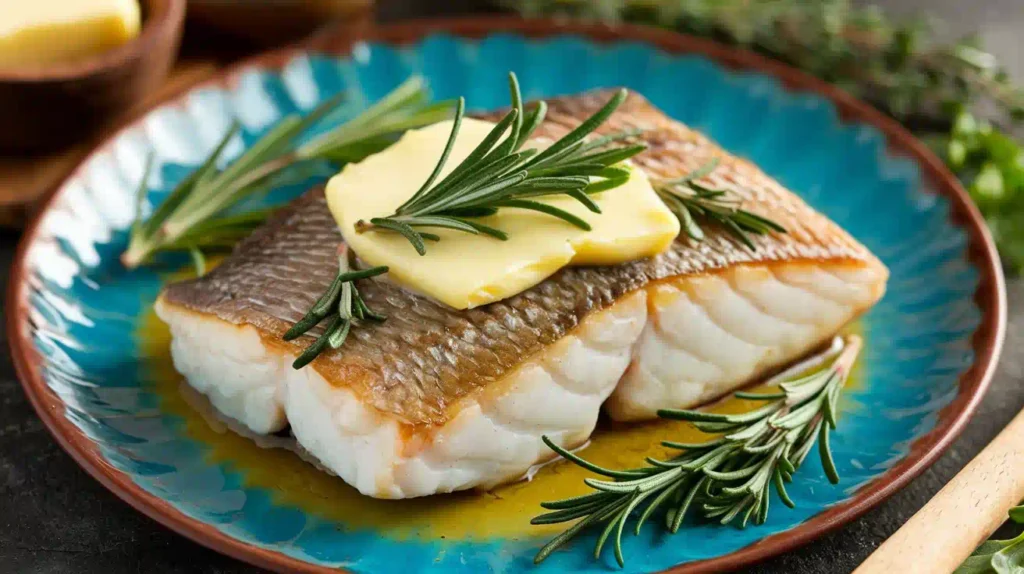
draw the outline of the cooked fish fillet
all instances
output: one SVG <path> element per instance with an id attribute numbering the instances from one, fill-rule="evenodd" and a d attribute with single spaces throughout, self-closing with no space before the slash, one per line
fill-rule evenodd
<path id="1" fill-rule="evenodd" d="M 515 297 L 471 310 L 455 310 L 381 279 L 363 280 L 358 287 L 370 306 L 389 317 L 385 323 L 358 327 L 338 351 L 324 353 L 303 370 L 292 370 L 290 363 L 320 330 L 289 344 L 279 338 L 324 291 L 336 272 L 335 251 L 341 238 L 320 190 L 313 190 L 286 207 L 206 277 L 167 286 L 157 303 L 158 315 L 171 326 L 174 363 L 193 387 L 206 394 L 217 409 L 262 434 L 290 427 L 300 445 L 363 494 L 389 498 L 413 497 L 511 481 L 551 454 L 539 439 L 544 433 L 568 448 L 583 443 L 593 430 L 602 403 L 614 419 L 652 418 L 658 408 L 689 407 L 715 398 L 809 351 L 883 296 L 888 271 L 865 247 L 748 162 L 730 156 L 704 137 L 664 115 L 633 93 L 599 132 L 642 126 L 649 149 L 633 162 L 654 176 L 679 176 L 718 156 L 722 161 L 707 183 L 731 189 L 744 198 L 745 207 L 780 222 L 790 232 L 754 238 L 756 249 L 748 249 L 727 234 L 708 226 L 704 243 L 681 238 L 660 256 L 613 267 L 569 267 Z M 553 100 L 537 137 L 558 138 L 607 101 L 606 92 Z"/>

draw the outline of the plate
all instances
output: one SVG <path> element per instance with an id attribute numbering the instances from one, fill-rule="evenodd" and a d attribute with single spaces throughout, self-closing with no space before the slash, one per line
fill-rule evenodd
<path id="1" fill-rule="evenodd" d="M 8 330 L 18 371 L 29 398 L 56 438 L 88 472 L 136 508 L 190 538 L 253 564 L 287 572 L 480 572 L 607 571 L 613 558 L 591 559 L 592 546 L 583 539 L 535 568 L 532 557 L 548 535 L 526 525 L 546 495 L 544 480 L 517 484 L 490 495 L 476 493 L 385 502 L 365 498 L 285 451 L 239 437 L 201 415 L 167 359 L 168 335 L 149 309 L 159 289 L 183 261 L 130 272 L 119 265 L 146 156 L 153 152 L 158 168 L 148 181 L 148 199 L 158 200 L 206 154 L 233 117 L 245 127 L 232 152 L 237 153 L 287 112 L 307 109 L 338 90 L 348 90 L 354 106 L 377 99 L 412 73 L 423 74 L 437 98 L 465 95 L 471 108 L 484 109 L 506 105 L 505 73 L 516 70 L 528 99 L 621 85 L 640 92 L 668 114 L 708 134 L 732 153 L 748 158 L 861 240 L 892 269 L 889 293 L 858 325 L 867 343 L 856 383 L 845 393 L 832 450 L 843 482 L 832 487 L 816 463 L 805 464 L 791 490 L 795 510 L 774 503 L 767 525 L 742 529 L 694 523 L 672 539 L 652 524 L 624 541 L 628 571 L 706 572 L 737 568 L 809 541 L 865 512 L 932 464 L 964 426 L 984 392 L 999 353 L 1005 321 L 1005 293 L 996 252 L 976 209 L 942 164 L 893 121 L 839 91 L 780 64 L 708 42 L 655 30 L 498 19 L 469 19 L 383 27 L 361 39 L 321 36 L 316 53 L 293 50 L 263 56 L 156 108 L 108 139 L 54 192 L 24 236 L 11 277 Z M 302 189 L 278 189 L 268 201 L 282 201 Z"/>

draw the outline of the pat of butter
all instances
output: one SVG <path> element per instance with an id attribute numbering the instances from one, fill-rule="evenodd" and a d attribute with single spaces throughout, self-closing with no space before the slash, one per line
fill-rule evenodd
<path id="1" fill-rule="evenodd" d="M 390 280 L 461 310 L 505 299 L 536 285 L 566 265 L 612 265 L 654 255 L 667 249 L 679 232 L 678 221 L 657 196 L 643 171 L 633 167 L 630 179 L 623 186 L 592 196 L 603 212 L 593 214 L 575 200 L 562 196 L 542 199 L 586 219 L 593 229 L 587 232 L 549 215 L 518 209 L 504 208 L 494 216 L 478 219 L 481 223 L 499 228 L 509 235 L 508 241 L 450 230 L 423 228 L 442 237 L 439 242 L 427 242 L 427 254 L 421 257 L 401 234 L 385 231 L 354 232 L 357 220 L 390 215 L 420 187 L 432 171 L 449 136 L 452 124 L 450 120 L 408 133 L 388 149 L 357 164 L 349 164 L 327 184 L 327 202 L 347 242 L 368 265 L 388 265 Z M 455 168 L 490 131 L 494 123 L 466 118 L 441 177 Z"/>
<path id="2" fill-rule="evenodd" d="M 117 47 L 138 35 L 140 27 L 140 8 L 137 0 L 0 0 L 0 67 L 12 68 L 65 63 L 89 57 Z"/>

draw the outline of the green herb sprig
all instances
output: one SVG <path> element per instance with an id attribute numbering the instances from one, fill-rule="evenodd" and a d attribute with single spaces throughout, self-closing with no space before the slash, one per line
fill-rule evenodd
<path id="1" fill-rule="evenodd" d="M 979 546 L 952 574 L 1016 574 L 1024 571 L 1024 531 L 1014 538 L 1005 540 L 989 540 Z M 1024 504 L 1012 508 L 1009 512 L 1009 519 L 1016 523 L 1024 525 Z"/>
<path id="2" fill-rule="evenodd" d="M 327 348 L 338 349 L 343 345 L 353 325 L 363 321 L 382 322 L 387 318 L 371 310 L 361 296 L 355 285 L 355 281 L 380 275 L 388 272 L 388 267 L 381 266 L 360 270 L 351 270 L 349 250 L 345 244 L 341 244 L 338 249 L 339 272 L 326 291 L 311 308 L 304 317 L 294 324 L 282 337 L 286 341 L 297 339 L 325 319 L 329 321 L 327 329 L 298 356 L 292 365 L 294 369 L 300 369 L 308 364 Z"/>
<path id="3" fill-rule="evenodd" d="M 828 480 L 834 484 L 839 481 L 829 444 L 829 433 L 837 427 L 837 401 L 862 344 L 860 337 L 850 336 L 843 347 L 837 339 L 831 350 L 818 360 L 832 360 L 828 368 L 795 378 L 783 376 L 775 393 L 734 393 L 737 398 L 765 402 L 763 407 L 741 414 L 715 414 L 692 410 L 660 410 L 658 415 L 667 419 L 689 421 L 699 430 L 719 436 L 704 443 L 663 442 L 663 446 L 683 452 L 669 460 L 646 459 L 647 466 L 626 470 L 613 470 L 600 467 L 563 448 L 544 436 L 543 441 L 562 457 L 610 480 L 587 478 L 584 482 L 596 492 L 554 502 L 545 502 L 540 506 L 551 511 L 534 518 L 532 524 L 551 524 L 580 520 L 545 545 L 534 558 L 537 564 L 585 529 L 604 525 L 594 551 L 595 560 L 611 537 L 616 561 L 624 567 L 621 537 L 634 511 L 640 511 L 632 531 L 637 535 L 644 522 L 659 508 L 666 508 L 665 525 L 671 533 L 677 532 L 691 508 L 704 517 L 725 524 L 763 524 L 769 511 L 769 491 L 774 488 L 785 505 L 793 507 L 785 487 L 817 442 L 820 458 Z"/>
<path id="4" fill-rule="evenodd" d="M 956 116 L 949 135 L 926 139 L 961 179 L 986 218 L 1004 261 L 1011 270 L 1024 270 L 1024 152 L 1016 139 L 996 127 L 990 122 L 961 109 Z"/>
<path id="5" fill-rule="evenodd" d="M 922 19 L 892 20 L 876 6 L 858 6 L 849 0 L 599 0 L 513 0 L 505 2 L 528 16 L 556 15 L 610 21 L 625 21 L 661 26 L 741 45 L 793 64 L 872 102 L 904 120 L 929 122 L 944 117 L 946 103 L 985 98 L 997 104 L 1007 115 L 1024 116 L 1024 94 L 999 67 L 995 57 L 981 49 L 976 38 L 969 37 L 953 43 L 936 42 L 930 24 Z"/>
<path id="6" fill-rule="evenodd" d="M 450 117 L 451 101 L 429 103 L 429 95 L 422 79 L 414 76 L 354 118 L 304 143 L 300 138 L 312 128 L 341 114 L 342 93 L 325 101 L 303 117 L 295 115 L 284 118 L 237 158 L 222 168 L 225 151 L 241 129 L 237 122 L 229 128 L 203 163 L 177 186 L 145 221 L 141 216 L 141 207 L 151 160 L 147 161 L 135 222 L 130 231 L 128 248 L 122 255 L 123 264 L 131 269 L 150 260 L 154 254 L 164 251 L 187 251 L 192 253 L 199 268 L 204 266 L 204 252 L 219 250 L 245 236 L 266 217 L 267 212 L 254 212 L 238 215 L 229 214 L 229 210 L 244 200 L 282 186 L 300 182 L 323 170 L 325 161 L 336 162 L 354 161 L 386 148 L 405 130 L 432 124 Z"/>
<path id="7" fill-rule="evenodd" d="M 508 239 L 504 231 L 478 222 L 477 218 L 493 215 L 505 208 L 532 210 L 556 217 L 584 230 L 592 229 L 585 220 L 568 211 L 536 200 L 541 197 L 564 195 L 575 199 L 593 213 L 601 213 L 600 208 L 589 195 L 615 188 L 629 180 L 629 170 L 615 165 L 647 149 L 641 144 L 613 145 L 637 134 L 632 131 L 586 140 L 588 136 L 607 119 L 626 98 L 626 90 L 620 90 L 598 111 L 565 136 L 542 151 L 521 148 L 544 119 L 547 107 L 542 100 L 528 114 L 524 108 L 516 75 L 510 72 L 509 79 L 512 108 L 469 155 L 445 177 L 437 181 L 448 159 L 459 132 L 465 105 L 463 98 L 458 100 L 451 132 L 436 167 L 416 193 L 390 216 L 357 221 L 355 228 L 360 234 L 371 230 L 396 232 L 403 235 L 421 256 L 426 254 L 425 241 L 438 241 L 440 236 L 420 229 L 427 228 L 443 228 L 471 234 L 484 234 L 500 240 Z"/>
<path id="8" fill-rule="evenodd" d="M 697 219 L 708 220 L 722 227 L 752 250 L 756 248 L 749 235 L 762 235 L 772 232 L 786 233 L 786 229 L 778 223 L 740 207 L 740 199 L 730 195 L 727 191 L 707 187 L 697 181 L 712 173 L 720 161 L 716 157 L 685 176 L 677 178 L 652 181 L 652 185 L 664 203 L 679 219 L 683 232 L 696 241 L 704 240 L 705 234 Z"/>
<path id="9" fill-rule="evenodd" d="M 922 19 L 892 20 L 875 6 L 857 6 L 849 0 L 563 0 L 505 0 L 506 4 L 527 16 L 557 16 L 614 23 L 624 21 L 659 26 L 747 48 L 796 66 L 868 101 L 898 119 L 937 151 L 973 195 L 988 223 L 1009 271 L 1024 271 L 1024 149 L 1016 132 L 1024 116 L 1024 89 L 1012 81 L 995 56 L 985 51 L 976 37 L 969 37 L 950 43 L 940 41 L 930 25 Z M 992 124 L 969 113 L 980 102 Z"/>

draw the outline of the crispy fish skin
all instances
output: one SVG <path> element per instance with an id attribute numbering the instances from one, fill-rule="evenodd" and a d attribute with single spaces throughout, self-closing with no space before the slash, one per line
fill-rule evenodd
<path id="1" fill-rule="evenodd" d="M 709 225 L 705 242 L 695 243 L 682 236 L 661 256 L 612 267 L 570 267 L 512 299 L 461 312 L 378 279 L 361 281 L 359 289 L 370 306 L 389 317 L 385 323 L 355 328 L 341 350 L 323 354 L 299 374 L 289 372 L 288 364 L 310 341 L 308 336 L 287 344 L 279 339 L 324 290 L 334 275 L 336 246 L 341 238 L 319 190 L 311 191 L 282 210 L 206 277 L 167 286 L 158 303 L 158 314 L 172 326 L 175 362 L 192 385 L 210 396 L 215 406 L 258 432 L 272 432 L 290 423 L 301 445 L 363 493 L 388 497 L 414 496 L 491 484 L 516 477 L 548 453 L 538 439 L 546 433 L 568 447 L 583 442 L 592 430 L 602 401 L 615 419 L 650 418 L 658 408 L 687 407 L 718 396 L 810 350 L 883 296 L 887 270 L 867 249 L 748 162 L 729 156 L 701 135 L 668 118 L 634 93 L 598 132 L 607 133 L 635 126 L 645 129 L 639 139 L 650 147 L 633 162 L 653 176 L 670 177 L 688 173 L 716 156 L 722 162 L 706 182 L 738 193 L 746 208 L 777 221 L 790 232 L 754 238 L 754 251 Z M 554 139 L 564 134 L 606 101 L 608 92 L 550 100 L 548 119 L 536 135 Z M 226 385 L 218 377 L 218 369 L 247 362 L 263 367 Z M 218 351 L 198 360 L 213 324 L 226 329 Z"/>
<path id="2" fill-rule="evenodd" d="M 444 425 L 408 425 L 393 416 L 376 410 L 349 389 L 327 379 L 316 369 L 293 370 L 290 365 L 296 353 L 286 352 L 251 325 L 234 325 L 208 314 L 193 312 L 159 299 L 156 312 L 171 325 L 174 363 L 194 388 L 207 395 L 215 409 L 259 433 L 275 432 L 289 424 L 297 442 L 323 465 L 363 493 L 377 498 L 404 498 L 500 484 L 521 477 L 530 466 L 553 455 L 540 440 L 541 433 L 564 445 L 577 445 L 585 442 L 593 430 L 602 403 L 606 400 L 630 362 L 632 348 L 643 329 L 646 312 L 646 293 L 642 290 L 620 300 L 616 305 L 585 317 L 577 328 L 541 353 L 524 361 L 495 385 L 462 400 L 459 411 Z"/>

